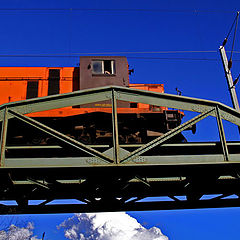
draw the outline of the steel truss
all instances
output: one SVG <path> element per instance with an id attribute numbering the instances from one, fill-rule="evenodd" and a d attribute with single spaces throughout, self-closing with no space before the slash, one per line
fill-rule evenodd
<path id="1" fill-rule="evenodd" d="M 197 208 L 214 207 L 240 206 L 240 142 L 226 142 L 222 118 L 240 127 L 240 113 L 222 103 L 199 99 L 113 86 L 87 90 L 11 103 L 0 106 L 0 122 L 2 122 L 1 140 L 0 177 L 0 200 L 16 200 L 17 205 L 0 205 L 0 214 L 47 213 L 139 210 Z M 26 115 L 26 114 L 60 108 L 91 103 L 110 99 L 112 103 L 112 145 L 86 145 Z M 197 116 L 144 145 L 129 145 L 119 144 L 118 132 L 117 101 L 138 102 L 153 105 L 198 112 Z M 6 145 L 8 122 L 12 117 L 51 136 L 58 139 L 59 145 L 13 146 Z M 208 116 L 212 116 L 217 119 L 220 142 L 190 143 L 183 143 L 169 144 L 167 141 Z M 78 204 L 49 204 L 55 199 L 78 199 Z M 160 201 L 148 201 L 148 197 L 167 197 Z M 31 205 L 29 200 L 42 200 L 41 203 Z M 202 198 L 202 196 L 216 194 L 210 199 Z M 236 199 L 225 198 L 235 193 Z M 43 157 L 42 152 L 46 153 Z"/>

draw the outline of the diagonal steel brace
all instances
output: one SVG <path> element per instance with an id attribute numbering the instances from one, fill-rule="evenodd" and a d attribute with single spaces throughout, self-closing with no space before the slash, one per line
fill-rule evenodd
<path id="1" fill-rule="evenodd" d="M 81 150 L 89 154 L 99 158 L 110 163 L 113 163 L 114 161 L 112 159 L 98 151 L 92 148 L 87 146 L 84 144 L 57 131 L 37 121 L 36 120 L 20 114 L 16 112 L 9 109 L 8 112 L 15 117 L 20 120 L 44 132 L 58 139 L 66 144 L 67 144 L 79 150 Z"/>
<path id="2" fill-rule="evenodd" d="M 5 164 L 5 159 L 6 143 L 7 134 L 8 124 L 8 108 L 5 108 L 4 111 L 4 118 L 2 124 L 1 136 L 0 143 L 0 166 L 4 166 Z"/>
<path id="3" fill-rule="evenodd" d="M 215 111 L 215 108 L 212 108 L 212 109 L 202 113 L 186 122 L 183 124 L 182 124 L 168 132 L 161 136 L 153 140 L 139 148 L 132 152 L 127 156 L 120 161 L 120 163 L 121 163 L 132 160 L 133 159 L 137 157 L 141 154 L 157 146 L 162 144 L 166 141 L 184 130 L 210 115 L 211 113 Z"/>

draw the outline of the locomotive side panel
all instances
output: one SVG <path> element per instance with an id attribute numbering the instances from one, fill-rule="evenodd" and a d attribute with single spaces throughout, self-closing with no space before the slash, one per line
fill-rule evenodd
<path id="1" fill-rule="evenodd" d="M 1 67 L 0 70 L 0 104 L 17 101 L 24 100 L 31 97 L 38 97 L 42 90 L 39 85 L 39 81 L 44 78 L 45 72 L 45 68 L 25 67 Z"/>
<path id="2" fill-rule="evenodd" d="M 19 101 L 31 98 L 48 96 L 48 95 L 65 93 L 74 91 L 74 84 L 79 82 L 79 71 L 77 76 L 74 76 L 75 72 L 75 67 L 48 68 L 50 67 L 0 67 L 0 104 L 2 104 L 10 102 Z"/>

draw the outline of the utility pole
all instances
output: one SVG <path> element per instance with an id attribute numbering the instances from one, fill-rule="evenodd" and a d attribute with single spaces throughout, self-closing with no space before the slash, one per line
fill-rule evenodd
<path id="1" fill-rule="evenodd" d="M 227 80 L 228 86 L 229 91 L 231 96 L 233 107 L 239 112 L 240 112 L 239 103 L 238 101 L 236 92 L 234 83 L 233 82 L 231 71 L 228 64 L 228 61 L 226 53 L 224 46 L 220 46 L 220 48 L 219 49 L 222 61 L 225 73 L 225 76 Z"/>
<path id="2" fill-rule="evenodd" d="M 42 240 L 44 240 L 45 235 L 45 231 L 44 233 L 43 231 Z"/>

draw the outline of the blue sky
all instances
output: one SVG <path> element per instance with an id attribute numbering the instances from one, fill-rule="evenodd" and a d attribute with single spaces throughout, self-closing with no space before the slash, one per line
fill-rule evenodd
<path id="1" fill-rule="evenodd" d="M 131 83 L 164 83 L 166 93 L 176 93 L 175 88 L 179 88 L 185 96 L 201 98 L 219 101 L 231 106 L 230 98 L 218 50 L 231 25 L 239 7 L 239 1 L 235 0 L 191 1 L 150 1 L 141 0 L 103 1 L 45 0 L 40 1 L 20 0 L 0 0 L 0 66 L 77 66 L 79 60 L 77 55 L 120 55 L 127 56 L 130 67 L 136 69 L 131 79 Z M 142 212 L 131 212 L 130 214 L 147 227 L 158 226 L 171 239 L 177 240 L 208 239 L 238 239 L 240 208 L 231 209 L 212 209 Z M 35 215 L 31 216 L 18 216 L 19 219 L 31 219 L 35 224 L 35 234 L 39 234 L 46 230 L 48 239 L 61 239 L 63 232 L 57 230 L 55 226 L 61 223 L 68 215 Z M 215 121 L 211 119 L 198 125 L 197 135 L 186 134 L 187 140 L 198 141 L 218 140 Z M 232 71 L 234 79 L 240 72 L 240 28 L 239 26 L 235 47 L 235 51 Z M 228 140 L 239 140 L 239 136 L 236 128 L 225 122 Z M 29 11 L 5 10 L 10 8 L 19 9 L 26 9 L 41 8 L 48 9 L 65 8 L 74 10 L 33 10 Z M 232 34 L 226 48 L 231 51 Z M 37 57 L 19 57 L 24 54 L 39 56 Z M 240 87 L 240 83 L 236 88 L 238 94 Z M 53 57 L 53 55 L 61 55 L 61 57 Z M 208 132 L 204 131 L 208 125 Z M 50 54 L 52 57 L 43 57 Z M 186 119 L 191 116 L 186 114 Z M 101 11 L 95 9 L 106 9 Z M 13 55 L 8 57 L 2 55 Z M 89 9 L 84 11 L 79 9 Z"/>

